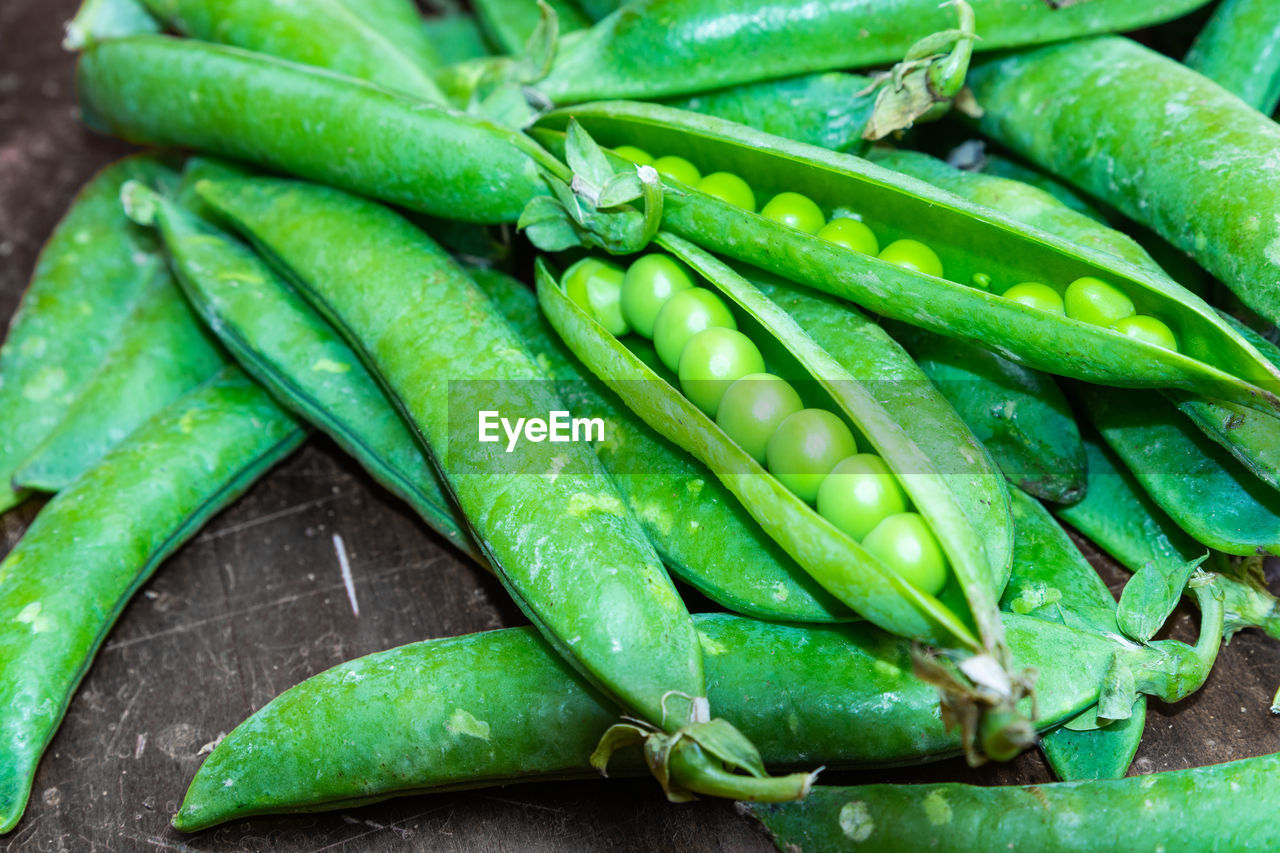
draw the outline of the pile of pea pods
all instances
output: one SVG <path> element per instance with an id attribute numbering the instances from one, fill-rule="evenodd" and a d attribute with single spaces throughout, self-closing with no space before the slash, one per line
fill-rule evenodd
<path id="1" fill-rule="evenodd" d="M 825 5 L 784 0 L 493 0 L 427 8 L 408 0 L 88 0 L 67 29 L 85 123 L 145 149 L 103 170 L 79 194 L 46 245 L 0 352 L 0 514 L 38 493 L 51 496 L 0 569 L 0 833 L 19 825 L 37 764 L 116 617 L 163 560 L 317 430 L 326 434 L 451 545 L 497 577 L 532 625 L 416 643 L 347 662 L 288 689 L 221 740 L 192 779 L 173 826 L 188 833 L 257 815 L 335 809 L 432 790 L 603 775 L 650 774 L 670 801 L 727 797 L 767 828 L 781 850 L 1236 850 L 1280 847 L 1275 756 L 1125 779 L 1152 698 L 1176 703 L 1204 684 L 1223 640 L 1248 627 L 1280 639 L 1280 603 L 1265 587 L 1260 561 L 1280 552 L 1280 133 L 1280 3 L 1265 0 L 860 0 Z M 1062 782 L 1019 789 L 960 785 L 825 787 L 818 770 L 922 763 L 962 755 L 972 764 L 1006 760 L 1037 747 Z M 480 441 L 477 418 L 563 412 L 602 430 L 579 441 Z M 1133 573 L 1118 601 L 1075 546 L 1065 523 Z M 1163 638 L 1166 621 L 1185 596 L 1200 614 L 1195 643 Z M 673 578 L 720 607 L 691 616 Z"/>

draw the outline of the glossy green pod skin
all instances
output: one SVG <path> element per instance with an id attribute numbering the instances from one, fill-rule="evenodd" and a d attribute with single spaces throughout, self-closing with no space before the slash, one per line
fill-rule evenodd
<path id="1" fill-rule="evenodd" d="M 153 156 L 131 157 L 103 170 L 79 193 L 42 252 L 22 303 L 12 320 L 0 354 L 0 513 L 21 502 L 23 494 L 12 489 L 10 480 L 15 470 L 57 425 L 120 332 L 135 301 L 164 266 L 153 236 L 126 219 L 118 203 L 120 188 L 127 181 L 172 182 L 175 174 Z"/>
<path id="2" fill-rule="evenodd" d="M 510 55 L 521 55 L 528 40 L 541 21 L 541 14 L 538 3 L 527 0 L 475 0 L 473 6 L 478 22 L 489 39 L 501 52 Z M 555 14 L 559 33 L 563 34 L 586 28 L 592 22 L 569 0 L 545 0 Z"/>
<path id="3" fill-rule="evenodd" d="M 940 599 L 920 592 L 830 524 L 773 477 L 678 390 L 571 301 L 543 263 L 537 270 L 538 299 L 552 326 L 579 359 L 657 432 L 686 450 L 712 471 L 772 538 L 822 586 L 861 615 L 889 632 L 975 653 L 999 646 L 998 625 L 989 635 L 991 612 L 971 613 L 987 602 L 995 609 L 994 595 L 1003 585 L 970 524 L 945 490 L 931 462 L 866 388 L 809 338 L 799 324 L 749 282 L 677 237 L 660 235 L 658 243 L 681 259 L 738 309 L 739 326 L 749 319 L 760 332 L 747 335 L 772 354 L 775 369 L 790 373 L 780 361 L 783 351 L 798 360 L 801 373 L 783 378 L 816 382 L 832 401 L 828 408 L 838 411 L 863 433 L 891 470 L 921 475 L 903 478 L 900 483 L 930 524 L 953 568 Z"/>
<path id="4" fill-rule="evenodd" d="M 515 222 L 530 197 L 547 192 L 534 158 L 553 171 L 559 167 L 523 134 L 448 109 L 389 92 L 350 78 L 226 46 L 160 36 L 140 36 L 98 43 L 80 55 L 77 91 L 90 124 L 134 141 L 188 147 L 357 191 L 424 213 L 482 223 Z M 190 109 L 194 99 L 202 109 Z"/>
<path id="5" fill-rule="evenodd" d="M 198 771 L 173 822 L 179 830 L 192 831 L 251 815 L 335 809 L 428 791 L 597 775 L 586 759 L 618 711 L 554 653 L 531 628 L 516 628 L 416 643 L 347 662 L 303 682 L 274 699 L 223 739 Z M 707 664 L 709 695 L 715 707 L 757 744 L 769 766 L 882 766 L 921 763 L 960 753 L 958 732 L 946 730 L 938 714 L 936 688 L 913 675 L 910 644 L 865 625 L 806 627 L 763 622 L 726 614 L 694 616 Z M 1113 639 L 1008 613 L 1002 618 L 1016 661 L 1041 670 L 1040 725 L 1053 726 L 1096 701 L 1101 677 L 1118 645 Z M 618 773 L 636 773 L 638 755 L 618 756 Z M 1166 665 L 1148 649 L 1131 652 L 1154 667 Z"/>
<path id="6" fill-rule="evenodd" d="M 1222 448 L 1206 438 L 1157 397 L 1093 386 L 1079 386 L 1076 390 L 1091 422 L 1156 503 L 1201 544 L 1219 551 L 1245 556 L 1263 553 L 1280 553 L 1280 493 L 1253 476 Z"/>
<path id="7" fill-rule="evenodd" d="M 1086 434 L 1085 443 L 1089 458 L 1089 489 L 1085 498 L 1074 506 L 1054 508 L 1056 513 L 1136 575 L 1124 587 L 1116 618 L 1124 634 L 1140 642 L 1148 642 L 1163 626 L 1182 597 L 1192 574 L 1208 557 L 1213 570 L 1224 572 L 1215 580 L 1223 594 L 1226 619 L 1224 638 L 1245 627 L 1257 627 L 1274 638 L 1280 639 L 1280 602 L 1261 584 L 1251 581 L 1190 537 L 1148 495 L 1110 449 L 1097 436 Z"/>
<path id="8" fill-rule="evenodd" d="M 610 439 L 597 445 L 595 451 L 653 545 L 673 573 L 724 607 L 747 616 L 775 621 L 810 622 L 846 621 L 855 617 L 847 607 L 824 590 L 769 538 L 714 475 L 688 454 L 654 432 L 575 358 L 542 316 L 532 290 L 499 272 L 473 269 L 471 275 L 540 364 L 556 380 L 558 393 L 575 417 L 603 417 Z"/>
<path id="9" fill-rule="evenodd" d="M 1280 126 L 1205 77 L 1125 38 L 1104 37 L 1043 48 L 975 65 L 968 80 L 986 113 L 979 123 L 982 131 L 1044 168 L 1115 207 L 1189 253 L 1255 311 L 1274 322 L 1280 317 L 1280 257 L 1275 248 L 1280 238 L 1280 223 L 1268 214 L 1280 199 L 1280 166 L 1273 154 L 1280 145 Z"/>
<path id="10" fill-rule="evenodd" d="M 1029 167 L 1003 156 L 984 153 L 978 170 L 987 175 L 1015 180 L 1034 187 L 1052 196 L 1064 205 L 1099 222 L 1106 222 L 1107 218 L 1095 207 L 1063 183 L 1041 171 Z"/>
<path id="11" fill-rule="evenodd" d="M 1280 104 L 1280 7 L 1268 0 L 1225 0 L 1216 9 L 1183 60 L 1185 65 L 1213 80 L 1265 115 L 1271 115 Z"/>
<path id="12" fill-rule="evenodd" d="M 152 418 L 47 504 L 0 568 L 0 834 L 14 828 L 25 806 L 38 760 L 59 725 L 74 692 L 110 628 L 135 591 L 171 553 L 303 440 L 305 431 L 239 370 L 229 367 Z"/>
<path id="13" fill-rule="evenodd" d="M 929 0 L 848 0 L 812 5 L 776 0 L 637 0 L 601 21 L 582 39 L 560 54 L 549 77 L 538 85 L 554 101 L 562 104 L 609 98 L 647 99 L 712 90 L 755 81 L 820 71 L 897 63 L 921 36 L 954 27 L 954 13 Z M 1099 32 L 1120 31 L 1167 21 L 1203 5 L 1206 0 L 1114 0 L 1055 9 L 1046 4 L 1004 0 L 971 0 L 983 36 L 974 48 L 989 50 L 1061 40 Z"/>
<path id="14" fill-rule="evenodd" d="M 1011 505 L 1017 532 L 1014 571 L 1001 603 L 1003 609 L 1106 635 L 1118 634 L 1116 601 L 1105 584 L 1056 521 L 1038 501 L 1015 488 L 1011 492 Z M 1146 715 L 1146 697 L 1140 694 L 1134 701 L 1129 718 L 1113 721 L 1101 728 L 1091 725 L 1083 729 L 1070 722 L 1043 735 L 1040 746 L 1056 775 L 1063 780 L 1117 778 L 1124 776 L 1140 744 Z"/>
<path id="15" fill-rule="evenodd" d="M 1131 237 L 1064 207 L 1056 198 L 1018 182 L 977 173 L 963 172 L 931 157 L 913 152 L 884 152 L 873 155 L 873 160 L 895 170 L 910 174 L 970 200 L 996 209 L 1012 217 L 1081 245 L 1087 245 L 1139 266 L 1160 279 L 1169 279 L 1161 267 Z M 1280 419 L 1237 404 L 1178 395 L 1171 397 L 1180 410 L 1194 421 L 1208 437 L 1226 449 L 1259 478 L 1280 489 Z M 1274 346 L 1262 344 L 1239 329 L 1228 317 L 1226 323 L 1273 365 L 1280 364 Z"/>
<path id="16" fill-rule="evenodd" d="M 827 212 L 852 205 L 878 230 L 881 244 L 905 236 L 927 242 L 939 255 L 953 281 L 931 277 L 853 252 L 686 187 L 665 195 L 662 227 L 701 246 L 858 304 L 881 315 L 989 347 L 1030 367 L 1099 383 L 1133 387 L 1173 387 L 1275 412 L 1277 371 L 1197 297 L 1167 279 L 1017 221 L 919 181 L 856 158 L 767 135 L 723 120 L 651 104 L 615 102 L 577 106 L 570 114 L 606 148 L 626 144 L 688 158 L 697 166 L 727 170 L 742 176 L 762 199 L 784 189 L 807 195 Z M 1088 274 L 1125 288 L 1141 312 L 1167 319 L 1182 343 L 1179 353 L 1136 342 L 1112 330 L 1030 308 L 963 284 L 983 272 L 999 283 L 1042 280 L 1068 282 Z M 543 119 L 545 127 L 565 126 L 571 111 L 556 111 Z M 541 129 L 534 135 L 554 149 L 564 136 Z"/>
<path id="17" fill-rule="evenodd" d="M 463 524 L 459 521 L 439 478 L 396 409 L 360 360 L 339 335 L 247 246 L 203 222 L 170 200 L 134 186 L 125 201 L 138 221 L 151 221 L 161 234 L 172 267 L 192 305 L 246 372 L 263 384 L 285 406 L 332 438 L 383 486 L 409 504 L 429 526 L 466 554 L 482 561 Z"/>
<path id="18" fill-rule="evenodd" d="M 910 352 L 924 372 L 988 450 L 1011 483 L 1038 498 L 1064 503 L 1076 502 L 1086 493 L 1086 458 L 1077 423 L 1068 402 L 1052 378 L 1008 360 L 984 348 L 896 323 L 890 332 Z"/>
<path id="19" fill-rule="evenodd" d="M 840 72 L 829 72 L 757 83 L 702 93 L 668 102 L 672 107 L 715 116 L 746 125 L 771 134 L 837 151 L 857 150 L 866 144 L 862 135 L 874 109 L 876 94 L 867 90 L 873 81 L 867 77 Z"/>
<path id="20" fill-rule="evenodd" d="M 444 98 L 432 76 L 432 69 L 441 63 L 421 24 L 421 17 L 412 0 L 309 0 L 303 3 L 269 2 L 253 0 L 143 0 L 155 16 L 180 33 L 201 40 L 222 43 L 308 65 L 321 67 L 429 102 L 444 103 Z"/>
<path id="21" fill-rule="evenodd" d="M 231 180 L 201 183 L 200 193 L 254 242 L 338 329 L 385 386 L 431 456 L 486 559 L 519 606 L 567 661 L 626 709 L 659 731 L 680 735 L 669 742 L 671 755 L 697 754 L 661 778 L 670 797 L 730 780 L 730 792 L 719 786 L 712 793 L 747 798 L 801 797 L 812 781 L 805 773 L 779 778 L 728 773 L 700 747 L 699 727 L 723 730 L 726 724 L 710 721 L 701 651 L 689 614 L 648 541 L 587 442 L 503 444 L 478 440 L 477 428 L 482 412 L 544 418 L 564 409 L 552 382 L 460 266 L 416 227 L 386 207 L 328 188 L 287 181 Z"/>
<path id="22" fill-rule="evenodd" d="M 13 479 L 19 487 L 55 493 L 68 485 L 150 417 L 219 371 L 227 362 L 221 347 L 193 314 L 174 278 L 165 269 L 139 298 L 118 339 L 57 426 L 16 472 Z"/>
<path id="23" fill-rule="evenodd" d="M 1280 829 L 1273 817 L 1278 804 L 1274 781 L 1280 769 L 1280 756 L 1268 755 L 1233 762 L 1112 780 L 1001 787 L 981 787 L 954 783 L 816 788 L 804 802 L 791 805 L 750 805 L 745 809 L 766 826 L 780 850 L 801 851 L 859 850 L 876 851 L 930 850 L 940 853 L 1050 849 L 1064 853 L 1101 853 L 1118 850 L 1200 853 L 1209 850 L 1269 850 L 1280 846 Z M 1196 819 L 1187 820 L 1187 804 L 1194 804 Z"/>

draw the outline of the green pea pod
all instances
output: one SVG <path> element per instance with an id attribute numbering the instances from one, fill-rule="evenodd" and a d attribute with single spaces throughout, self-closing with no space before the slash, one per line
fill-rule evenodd
<path id="1" fill-rule="evenodd" d="M 350 661 L 306 680 L 271 701 L 223 739 L 195 775 L 173 824 L 187 832 L 254 815 L 346 808 L 395 796 L 515 782 L 593 776 L 589 754 L 618 711 L 553 652 L 533 629 L 515 628 L 411 644 Z M 935 688 L 913 673 L 911 644 L 865 625 L 802 628 L 710 613 L 693 617 L 707 662 L 709 697 L 725 716 L 758 744 L 769 766 L 880 766 L 919 763 L 959 754 L 961 737 L 939 719 Z M 1099 682 L 1114 653 L 1133 657 L 1136 666 L 1166 667 L 1170 663 L 1151 649 L 1127 648 L 1106 637 L 1008 613 L 1002 618 L 1018 664 L 1038 668 L 1044 677 L 1037 699 L 1043 727 L 1062 721 L 1097 699 Z M 619 757 L 618 773 L 632 774 L 644 765 L 634 751 Z"/>
<path id="2" fill-rule="evenodd" d="M 872 0 L 808 5 L 780 0 L 640 0 L 627 4 L 595 26 L 585 37 L 563 52 L 540 88 L 557 103 L 572 103 L 605 98 L 649 99 L 712 90 L 745 83 L 819 71 L 890 64 L 899 61 L 922 36 L 953 27 L 955 14 L 931 0 Z M 975 49 L 988 50 L 1060 40 L 1093 33 L 1126 30 L 1166 21 L 1203 5 L 1206 0 L 1116 0 L 1058 8 L 1046 3 L 1025 3 L 1018 0 L 970 0 L 983 34 Z"/>
<path id="3" fill-rule="evenodd" d="M 1280 553 L 1280 494 L 1251 475 L 1228 453 L 1195 430 L 1157 396 L 1080 385 L 1078 393 L 1094 426 L 1158 505 L 1202 545 L 1232 554 Z"/>
<path id="4" fill-rule="evenodd" d="M 907 348 L 927 376 L 952 405 L 977 438 L 982 441 L 1008 479 L 1019 488 L 1039 498 L 1062 503 L 1073 503 L 1085 495 L 1086 481 L 1085 453 L 1076 421 L 1065 396 L 1050 377 L 1007 360 L 985 348 L 896 323 L 889 327 L 893 336 Z"/>
<path id="5" fill-rule="evenodd" d="M 1280 104 L 1280 41 L 1280 8 L 1267 0 L 1225 0 L 1217 8 L 1183 60 L 1184 64 L 1213 80 L 1264 114 L 1271 115 Z"/>
<path id="6" fill-rule="evenodd" d="M 1207 304 L 1168 279 L 1013 220 L 994 211 L 862 160 L 770 136 L 722 120 L 649 104 L 614 102 L 575 107 L 571 115 L 600 143 L 610 147 L 626 144 L 685 157 L 705 170 L 724 169 L 744 176 L 761 198 L 785 190 L 806 194 L 826 211 L 846 210 L 853 204 L 883 242 L 908 236 L 933 245 L 951 280 L 927 275 L 859 254 L 687 187 L 666 193 L 662 226 L 694 243 L 866 307 L 878 314 L 989 347 L 1032 367 L 1103 384 L 1175 388 L 1276 412 L 1277 370 L 1229 328 Z M 979 272 L 1006 286 L 1025 281 L 1072 281 L 1085 275 L 1100 277 L 1127 291 L 1141 312 L 1164 318 L 1177 333 L 1183 351 L 1175 352 L 1136 341 L 1116 331 L 1028 307 L 967 285 Z M 558 133 L 545 129 L 534 134 L 553 148 L 564 143 Z M 564 126 L 569 113 L 556 111 L 544 119 L 548 126 Z"/>
<path id="7" fill-rule="evenodd" d="M 411 506 L 431 527 L 469 556 L 482 561 L 463 524 L 458 521 L 440 480 L 398 412 L 356 355 L 308 304 L 290 290 L 251 249 L 201 221 L 171 201 L 136 183 L 125 187 L 125 205 L 136 222 L 158 228 L 172 266 L 192 305 L 242 366 L 289 409 L 330 436 L 380 483 Z"/>
<path id="8" fill-rule="evenodd" d="M 198 39 L 226 44 L 312 66 L 317 66 L 370 82 L 382 88 L 434 103 L 444 103 L 444 97 L 432 78 L 432 69 L 441 63 L 422 26 L 420 14 L 411 0 L 309 0 L 303 3 L 281 3 L 240 0 L 142 0 L 153 14 L 178 32 Z"/>
<path id="9" fill-rule="evenodd" d="M 1271 636 L 1280 640 L 1280 602 L 1266 590 L 1265 583 L 1249 582 L 1216 555 L 1210 554 L 1160 509 L 1113 453 L 1098 437 L 1086 434 L 1085 443 L 1089 457 L 1089 489 L 1085 499 L 1073 506 L 1056 508 L 1055 512 L 1135 574 L 1121 594 L 1117 617 L 1122 632 L 1140 642 L 1147 642 L 1162 628 L 1183 595 L 1196 568 L 1210 560 L 1214 569 L 1223 572 L 1216 580 L 1223 594 L 1226 619 L 1224 634 L 1228 638 L 1243 627 L 1258 627 Z"/>
<path id="10" fill-rule="evenodd" d="M 854 617 L 847 607 L 824 590 L 771 540 L 718 480 L 705 467 L 652 430 L 582 366 L 540 314 L 535 296 L 527 287 L 499 272 L 473 269 L 471 275 L 540 364 L 557 381 L 557 392 L 575 417 L 604 418 L 608 440 L 597 445 L 596 451 L 632 512 L 671 571 L 721 605 L 744 615 L 777 621 L 822 622 L 845 621 Z"/>
<path id="11" fill-rule="evenodd" d="M 876 96 L 868 90 L 873 81 L 868 77 L 840 72 L 830 72 L 769 81 L 698 94 L 668 102 L 672 107 L 715 116 L 746 125 L 767 133 L 837 151 L 854 151 L 866 145 L 862 135 L 874 109 Z"/>
<path id="12" fill-rule="evenodd" d="M 475 0 L 473 5 L 479 22 L 489 39 L 503 54 L 519 55 L 541 21 L 540 3 L 524 0 Z M 554 13 L 560 34 L 584 29 L 591 23 L 582 12 L 568 0 L 543 0 Z"/>
<path id="13" fill-rule="evenodd" d="M 11 324 L 0 355 L 0 513 L 19 503 L 25 494 L 11 488 L 12 473 L 59 423 L 124 326 L 131 307 L 164 264 L 152 235 L 130 223 L 119 208 L 118 197 L 122 184 L 130 179 L 162 183 L 174 180 L 172 170 L 150 155 L 123 160 L 100 173 L 82 190 L 42 251 L 28 290 Z"/>
<path id="14" fill-rule="evenodd" d="M 1143 775 L 1125 779 L 1011 787 L 982 787 L 954 783 L 816 788 L 803 803 L 785 806 L 752 805 L 743 808 L 767 828 L 779 849 L 799 852 L 840 850 L 881 851 L 927 850 L 939 853 L 1050 849 L 1064 853 L 1101 853 L 1118 850 L 1200 853 L 1207 850 L 1265 850 L 1280 847 L 1280 829 L 1273 818 L 1277 803 L 1273 782 L 1280 769 L 1280 756 L 1270 755 L 1217 765 Z M 1187 804 L 1195 803 L 1195 819 L 1188 819 Z"/>
<path id="15" fill-rule="evenodd" d="M 438 13 L 427 17 L 421 23 L 425 36 L 432 46 L 441 66 L 447 66 L 489 56 L 491 51 L 475 17 L 471 12 L 454 9 L 434 10 Z"/>
<path id="16" fill-rule="evenodd" d="M 13 828 L 24 810 L 38 760 L 59 725 L 74 692 L 113 623 L 138 588 L 170 554 L 305 438 L 303 430 L 239 371 L 230 367 L 157 414 L 45 506 L 17 545 L 0 565 L 0 834 Z"/>
<path id="17" fill-rule="evenodd" d="M 362 192 L 424 213 L 476 222 L 514 222 L 529 199 L 547 192 L 536 163 L 553 172 L 564 169 L 523 135 L 479 119 L 326 72 L 229 47 L 161 36 L 138 36 L 96 44 L 81 55 L 78 73 L 80 101 L 91 124 L 132 140 L 188 147 Z"/>
<path id="18" fill-rule="evenodd" d="M 1059 181 L 1038 170 L 1026 166 L 1009 158 L 991 154 L 984 152 L 976 169 L 984 174 L 1018 181 L 1046 192 L 1064 205 L 1099 222 L 1107 223 L 1107 217 L 1079 195 Z M 969 166 L 960 166 L 969 171 Z"/>
<path id="19" fill-rule="evenodd" d="M 62 420 L 15 473 L 12 481 L 20 488 L 49 492 L 60 491 L 153 415 L 213 375 L 227 363 L 221 348 L 195 317 L 172 276 L 164 269 L 135 305 L 117 341 L 67 411 Z"/>
<path id="20" fill-rule="evenodd" d="M 1143 268 L 1160 279 L 1168 278 L 1161 267 L 1131 238 L 1083 215 L 1067 209 L 1054 198 L 1017 182 L 976 173 L 959 171 L 936 159 L 912 152 L 889 152 L 875 155 L 873 159 L 885 166 L 912 175 L 970 200 L 998 210 L 1014 218 L 1058 235 L 1080 245 L 1087 245 Z M 1194 421 L 1206 435 L 1230 452 L 1253 473 L 1274 487 L 1280 488 L 1280 420 L 1239 404 L 1172 395 L 1180 410 Z M 1242 338 L 1274 365 L 1280 363 L 1272 346 L 1269 352 L 1241 332 Z M 1238 327 L 1227 318 L 1227 323 L 1238 332 Z"/>
<path id="21" fill-rule="evenodd" d="M 729 775 L 703 751 L 701 766 L 674 768 L 667 759 L 711 745 L 707 733 L 722 733 L 724 725 L 709 720 L 701 653 L 689 615 L 652 549 L 588 445 L 519 442 L 512 446 L 476 440 L 482 411 L 543 418 L 564 409 L 546 375 L 463 270 L 429 238 L 391 210 L 335 190 L 285 181 L 231 180 L 201 183 L 199 192 L 279 266 L 350 343 L 390 393 L 430 453 L 487 560 L 520 607 L 560 653 L 608 695 L 655 730 L 630 732 L 664 748 L 652 769 L 674 800 L 732 779 L 737 797 L 756 798 L 800 797 L 813 781 L 805 773 L 777 779 L 765 777 L 748 744 L 715 753 L 752 775 Z"/>
<path id="22" fill-rule="evenodd" d="M 767 351 L 778 374 L 821 389 L 829 408 L 839 412 L 861 431 L 892 471 L 910 474 L 899 478 L 904 490 L 936 535 L 953 569 L 938 598 L 920 591 L 821 516 L 779 482 L 687 398 L 570 300 L 542 262 L 537 269 L 538 299 L 552 326 L 576 355 L 658 433 L 687 450 L 712 471 L 775 541 L 827 590 L 864 617 L 890 632 L 972 655 L 963 672 L 989 689 L 981 703 L 1008 709 L 1018 697 L 1019 678 L 1010 673 L 994 600 L 1006 578 L 1004 565 L 991 562 L 996 546 L 989 551 L 942 474 L 898 417 L 809 334 L 826 337 L 831 311 L 805 305 L 800 294 L 792 294 L 791 315 L 727 266 L 674 235 L 659 234 L 658 243 L 690 266 L 733 304 L 750 337 Z M 971 745 L 978 732 L 968 730 L 965 741 Z M 937 423 L 926 423 L 919 432 L 926 435 Z M 990 474 L 990 483 L 1000 484 L 999 475 Z M 964 683 L 960 681 L 953 692 L 963 694 Z"/>
<path id="23" fill-rule="evenodd" d="M 1251 308 L 1273 322 L 1280 319 L 1280 223 L 1268 212 L 1277 208 L 1280 167 L 1273 154 L 1280 145 L 1280 126 L 1207 78 L 1128 39 L 1104 37 L 1048 47 L 976 64 L 968 79 L 985 112 L 980 129 L 1038 165 L 1113 206 L 1191 254 Z"/>

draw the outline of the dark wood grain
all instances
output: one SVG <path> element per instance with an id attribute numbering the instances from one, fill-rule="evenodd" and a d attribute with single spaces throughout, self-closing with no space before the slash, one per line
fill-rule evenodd
<path id="1" fill-rule="evenodd" d="M 348 658 L 423 638 L 453 635 L 523 622 L 498 585 L 442 543 L 330 443 L 317 439 L 272 473 L 167 563 L 124 613 L 85 680 L 40 769 L 26 818 L 0 845 L 7 851 L 241 851 L 390 851 L 767 850 L 770 845 L 726 802 L 667 805 L 655 784 L 641 780 L 544 784 L 410 798 L 332 814 L 241 822 L 190 837 L 174 832 L 167 824 L 201 758 L 202 749 L 284 689 Z M 125 145 L 82 131 L 73 112 L 72 59 L 59 49 L 62 23 L 73 11 L 75 0 L 3 0 L 0 11 L 0 323 L 12 316 L 41 244 L 77 188 L 96 170 L 128 150 Z M 1251 631 L 1232 642 L 1203 692 L 1174 708 L 1154 704 L 1134 772 L 1151 772 L 1280 751 L 1280 724 L 1266 712 L 1280 676 L 1280 647 Z M 1031 753 L 1008 765 L 971 770 L 958 761 L 892 772 L 827 774 L 827 782 L 962 780 L 991 784 L 1050 780 L 1042 759 Z M 34 502 L 0 519 L 0 554 L 10 549 L 39 506 Z M 359 615 L 355 614 L 340 574 L 334 536 L 340 536 L 350 560 Z M 1124 576 L 1093 553 L 1108 582 L 1118 591 Z M 1174 633 L 1193 636 L 1192 614 L 1179 613 Z"/>

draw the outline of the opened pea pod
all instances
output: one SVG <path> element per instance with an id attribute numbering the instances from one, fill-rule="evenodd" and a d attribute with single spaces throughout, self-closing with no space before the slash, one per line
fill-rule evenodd
<path id="1" fill-rule="evenodd" d="M 549 320 L 576 355 L 661 435 L 685 448 L 711 469 L 771 537 L 826 589 L 879 627 L 960 653 L 962 672 L 985 689 L 983 700 L 1010 711 L 1018 695 L 998 621 L 996 599 L 1007 577 L 1007 515 L 981 519 L 982 534 L 965 504 L 973 497 L 951 486 L 976 478 L 998 487 L 1002 481 L 983 452 L 957 452 L 944 472 L 923 448 L 938 436 L 919 437 L 911 431 L 937 428 L 929 417 L 906 423 L 819 344 L 824 324 L 803 293 L 792 293 L 787 311 L 725 264 L 674 235 L 660 234 L 657 241 L 695 271 L 703 286 L 655 287 L 652 275 L 627 290 L 597 278 L 580 285 L 582 264 L 567 272 L 563 288 L 543 262 L 538 269 L 538 297 Z M 651 316 L 659 365 L 645 361 L 643 345 L 630 349 L 620 338 L 633 323 L 643 335 Z M 1011 736 L 1014 720 L 1009 726 L 980 732 L 985 746 Z M 679 378 L 669 379 L 672 364 Z"/>
<path id="2" fill-rule="evenodd" d="M 771 218 L 768 203 L 759 214 L 670 176 L 662 210 L 662 227 L 703 247 L 859 304 L 884 316 L 985 345 L 1028 366 L 1097 383 L 1131 387 L 1167 387 L 1276 412 L 1280 374 L 1200 299 L 1172 282 L 1102 252 L 1083 247 L 863 160 L 759 133 L 730 122 L 655 105 L 615 102 L 594 104 L 549 114 L 533 135 L 553 150 L 564 150 L 572 161 L 575 147 L 587 135 L 607 146 L 634 146 L 648 153 L 685 159 L 698 172 L 730 172 L 745 181 L 759 200 L 790 193 L 803 196 L 827 221 L 818 233 L 807 233 L 790 217 Z M 573 119 L 585 130 L 567 143 L 562 131 Z M 1032 298 L 1018 299 L 1007 291 L 1023 285 Z M 662 174 L 662 158 L 653 165 Z"/>

